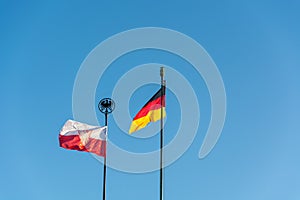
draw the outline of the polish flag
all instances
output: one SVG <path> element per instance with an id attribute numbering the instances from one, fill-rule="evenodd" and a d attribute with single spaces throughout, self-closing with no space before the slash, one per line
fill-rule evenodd
<path id="1" fill-rule="evenodd" d="M 74 150 L 89 152 L 96 154 L 100 156 L 106 157 L 106 144 L 107 130 L 107 126 L 102 127 L 90 125 L 71 120 L 68 120 L 64 125 L 60 132 L 59 136 L 59 140 L 60 146 L 67 149 Z"/>

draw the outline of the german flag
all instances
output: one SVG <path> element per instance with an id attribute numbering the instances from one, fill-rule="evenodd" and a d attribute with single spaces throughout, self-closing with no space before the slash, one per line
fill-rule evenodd
<path id="1" fill-rule="evenodd" d="M 159 90 L 157 92 L 142 108 L 133 119 L 129 132 L 129 134 L 130 134 L 145 127 L 150 122 L 154 122 L 161 119 L 161 108 L 162 106 L 163 118 L 166 116 L 165 107 L 165 86 L 161 86 L 163 87 Z"/>

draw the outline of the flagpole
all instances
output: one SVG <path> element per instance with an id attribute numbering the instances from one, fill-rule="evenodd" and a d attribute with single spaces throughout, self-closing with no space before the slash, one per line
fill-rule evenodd
<path id="1" fill-rule="evenodd" d="M 107 170 L 106 163 L 106 156 L 104 157 L 103 172 L 103 192 L 102 190 L 103 198 L 101 199 L 105 200 L 106 198 L 106 168 Z M 107 112 L 103 113 L 105 114 L 105 126 L 109 125 L 108 124 L 107 121 L 108 123 L 108 114 Z"/>
<path id="2" fill-rule="evenodd" d="M 101 99 L 98 105 L 99 110 L 105 115 L 105 126 L 108 126 L 108 114 L 112 112 L 114 110 L 115 106 L 115 104 L 113 100 L 109 98 L 103 98 L 105 99 Z M 103 200 L 106 200 L 106 173 L 107 169 L 106 160 L 106 156 L 105 154 L 104 158 L 103 171 L 103 188 L 102 192 L 103 196 Z M 106 153 L 107 155 L 107 150 L 106 148 Z"/>
<path id="3" fill-rule="evenodd" d="M 162 98 L 164 94 L 163 93 L 163 88 L 165 84 L 164 77 L 164 67 L 162 67 L 160 68 L 161 84 L 161 100 L 160 102 L 161 106 L 160 110 L 161 110 L 160 130 L 160 200 L 163 200 L 163 98 Z"/>

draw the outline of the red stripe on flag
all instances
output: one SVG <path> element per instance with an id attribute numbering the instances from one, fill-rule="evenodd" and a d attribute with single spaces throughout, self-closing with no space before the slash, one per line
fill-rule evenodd
<path id="1" fill-rule="evenodd" d="M 63 135 L 59 135 L 59 140 L 60 146 L 67 149 L 74 150 L 89 152 L 97 154 L 97 155 L 105 157 L 106 155 L 106 141 L 93 138 L 89 138 L 87 143 L 84 146 L 83 143 L 82 143 L 79 135 L 69 135 L 65 136 Z"/>
<path id="2" fill-rule="evenodd" d="M 133 120 L 135 120 L 145 116 L 149 113 L 149 111 L 153 110 L 157 110 L 157 109 L 161 108 L 161 101 L 162 99 L 162 104 L 164 108 L 165 106 L 165 96 L 164 96 L 157 98 L 152 101 L 147 103 L 137 114 L 134 118 Z"/>
<path id="3" fill-rule="evenodd" d="M 89 140 L 87 144 L 86 143 L 85 147 L 89 152 L 94 153 L 100 156 L 106 157 L 106 141 L 102 140 L 100 140 L 93 138 L 89 138 Z"/>
<path id="4" fill-rule="evenodd" d="M 82 151 L 87 151 L 87 149 L 82 145 L 81 140 L 79 136 L 80 135 L 66 135 L 68 136 L 59 135 L 59 138 L 60 146 L 67 149 Z"/>

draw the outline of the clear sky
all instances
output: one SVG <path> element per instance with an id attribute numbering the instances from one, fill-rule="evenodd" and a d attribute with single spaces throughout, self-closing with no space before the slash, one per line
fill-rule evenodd
<path id="1" fill-rule="evenodd" d="M 225 125 L 221 137 L 212 152 L 201 161 L 198 157 L 199 149 L 203 141 L 209 122 L 211 113 L 209 93 L 201 76 L 196 74 L 191 65 L 179 57 L 166 52 L 151 50 L 141 50 L 124 55 L 111 64 L 98 84 L 94 104 L 99 123 L 103 124 L 103 116 L 98 112 L 96 107 L 100 98 L 111 96 L 113 87 L 123 74 L 137 66 L 148 63 L 162 63 L 177 70 L 193 85 L 200 105 L 201 115 L 198 132 L 189 149 L 175 162 L 165 169 L 165 200 L 187 199 L 224 200 L 296 200 L 300 199 L 300 157 L 299 136 L 300 92 L 299 86 L 300 64 L 299 55 L 300 49 L 299 2 L 295 1 L 171 1 L 47 1 L 15 1 L 1 0 L 0 5 L 0 50 L 1 132 L 0 199 L 53 200 L 68 199 L 77 200 L 102 198 L 102 164 L 88 153 L 66 150 L 58 147 L 58 133 L 65 121 L 73 118 L 72 103 L 73 86 L 80 66 L 89 53 L 101 42 L 113 35 L 134 28 L 149 27 L 161 27 L 176 30 L 191 37 L 204 47 L 217 65 L 224 82 L 227 98 L 227 112 Z M 143 174 L 133 174 L 107 169 L 107 200 L 132 199 L 142 199 L 149 200 L 158 199 L 159 175 L 157 171 Z M 118 127 L 112 115 L 109 119 L 109 137 L 115 144 L 126 150 L 140 153 L 156 150 L 158 146 L 158 135 L 144 139 L 129 136 Z M 170 142 L 175 136 L 181 120 L 180 115 L 179 102 L 175 94 L 167 90 L 167 104 L 166 143 Z M 134 92 L 128 107 L 131 117 L 158 90 L 159 85 L 150 84 L 140 88 Z M 157 73 L 157 83 L 159 83 L 159 69 L 153 68 Z M 186 109 L 191 105 L 181 105 L 181 109 Z M 192 120 L 194 112 L 187 118 Z"/>

